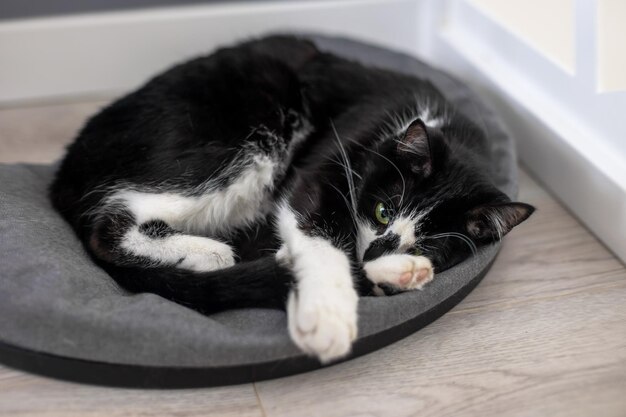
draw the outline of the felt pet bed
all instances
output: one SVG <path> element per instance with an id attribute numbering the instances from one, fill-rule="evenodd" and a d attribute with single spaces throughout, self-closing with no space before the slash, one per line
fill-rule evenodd
<path id="1" fill-rule="evenodd" d="M 54 175 L 54 165 L 0 165 L 0 362 L 29 371 L 66 379 L 108 385 L 150 387 L 184 387 L 235 384 L 289 375 L 322 367 L 317 360 L 304 356 L 289 339 L 284 312 L 264 309 L 233 310 L 206 316 L 152 294 L 130 294 L 119 287 L 106 273 L 91 262 L 72 230 L 52 208 L 47 197 L 47 187 Z M 444 314 L 473 289 L 488 270 L 498 251 L 499 245 L 482 248 L 476 256 L 440 274 L 422 290 L 386 297 L 363 297 L 359 303 L 359 335 L 350 358 L 378 349 L 416 331 Z M 516 161 L 513 143 L 496 118 L 466 86 L 449 76 L 409 56 L 346 39 L 312 36 L 319 48 L 370 64 L 416 75 L 431 80 L 459 110 L 483 126 L 492 142 L 491 154 L 495 183 L 510 196 L 516 195 Z"/>

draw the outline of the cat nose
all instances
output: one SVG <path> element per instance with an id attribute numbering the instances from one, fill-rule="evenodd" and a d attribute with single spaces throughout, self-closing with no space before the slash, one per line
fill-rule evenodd
<path id="1" fill-rule="evenodd" d="M 399 243 L 400 237 L 395 234 L 391 233 L 372 242 L 368 248 L 365 252 L 363 258 L 363 263 L 371 260 L 376 259 L 386 254 L 393 253 L 397 250 Z"/>

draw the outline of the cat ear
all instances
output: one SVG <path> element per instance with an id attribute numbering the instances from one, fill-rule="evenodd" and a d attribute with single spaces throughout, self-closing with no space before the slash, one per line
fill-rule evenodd
<path id="1" fill-rule="evenodd" d="M 398 143 L 397 149 L 400 155 L 407 157 L 410 161 L 412 169 L 415 173 L 419 173 L 427 177 L 432 173 L 433 166 L 430 139 L 427 131 L 427 127 L 421 119 L 416 119 L 407 128 L 403 138 Z"/>
<path id="2" fill-rule="evenodd" d="M 536 209 L 532 206 L 524 203 L 510 202 L 511 203 L 493 204 L 479 206 L 471 210 L 469 214 L 466 227 L 469 234 L 475 241 L 490 242 L 499 240 L 511 230 L 529 217 Z"/>

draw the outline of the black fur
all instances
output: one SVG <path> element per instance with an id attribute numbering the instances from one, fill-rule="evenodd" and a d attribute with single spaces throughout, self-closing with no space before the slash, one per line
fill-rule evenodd
<path id="1" fill-rule="evenodd" d="M 54 205 L 74 228 L 93 258 L 124 287 L 135 292 L 153 292 L 202 312 L 250 306 L 282 308 L 293 279 L 288 267 L 279 264 L 273 254 L 280 244 L 274 233 L 272 211 L 252 225 L 209 236 L 233 245 L 239 262 L 228 269 L 201 273 L 180 269 L 176 264 L 156 265 L 119 249 L 120 238 L 136 221 L 123 206 L 102 215 L 98 213 L 113 189 L 121 188 L 200 195 L 209 181 L 214 188 L 224 187 L 237 178 L 240 159 L 252 152 L 275 154 L 281 159 L 294 134 L 308 122 L 313 129 L 272 187 L 274 202 L 285 197 L 300 216 L 300 228 L 310 235 L 321 235 L 351 255 L 361 294 L 368 294 L 372 287 L 362 273 L 355 247 L 356 233 L 353 216 L 368 219 L 380 234 L 384 230 L 372 214 L 378 201 L 383 201 L 399 213 L 408 208 L 426 213 L 419 231 L 421 238 L 408 252 L 418 251 L 432 260 L 439 272 L 470 256 L 473 247 L 449 232 L 467 235 L 474 245 L 491 244 L 532 213 L 532 206 L 512 202 L 491 183 L 488 140 L 476 124 L 455 112 L 431 83 L 412 77 L 365 66 L 319 51 L 307 40 L 278 36 L 245 43 L 177 66 L 150 81 L 138 90 L 118 100 L 90 119 L 66 154 L 50 193 Z M 158 240 L 182 232 L 157 219 L 139 225 L 141 233 Z M 388 236 L 372 244 L 365 261 L 397 250 L 399 239 Z M 428 108 L 431 116 L 443 120 L 437 128 L 418 120 L 418 107 Z M 390 131 L 394 115 L 405 115 L 412 127 L 404 131 Z M 496 231 L 490 216 L 505 212 L 506 230 Z"/>

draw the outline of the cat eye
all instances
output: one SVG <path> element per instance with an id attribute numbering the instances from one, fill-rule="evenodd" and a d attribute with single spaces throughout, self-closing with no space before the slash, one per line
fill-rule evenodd
<path id="1" fill-rule="evenodd" d="M 375 207 L 375 217 L 378 222 L 383 225 L 387 225 L 390 221 L 393 214 L 393 210 L 389 209 L 383 202 L 378 202 Z"/>
<path id="2" fill-rule="evenodd" d="M 418 248 L 416 248 L 413 253 L 414 256 L 420 256 L 422 255 L 422 251 Z"/>

